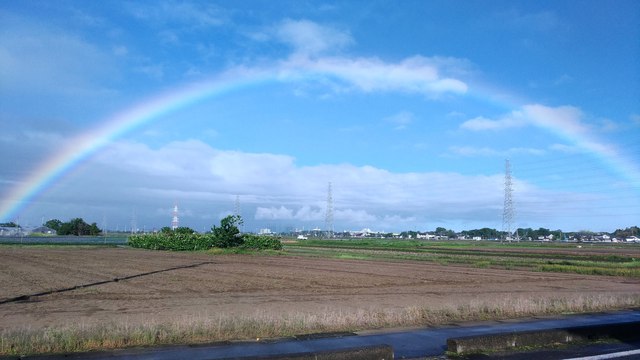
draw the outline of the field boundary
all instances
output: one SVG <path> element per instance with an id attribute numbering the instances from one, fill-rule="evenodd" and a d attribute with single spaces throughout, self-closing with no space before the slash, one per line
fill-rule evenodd
<path id="1" fill-rule="evenodd" d="M 114 278 L 107 280 L 84 284 L 58 289 L 51 290 L 8 298 L 0 300 L 0 305 L 10 303 L 24 301 L 28 301 L 36 297 L 44 296 L 58 293 L 62 293 L 84 288 L 86 288 L 132 279 L 156 274 L 166 272 L 197 267 L 209 264 L 216 264 L 212 261 L 207 261 L 198 263 L 173 267 L 165 269 L 157 270 L 126 276 Z"/>

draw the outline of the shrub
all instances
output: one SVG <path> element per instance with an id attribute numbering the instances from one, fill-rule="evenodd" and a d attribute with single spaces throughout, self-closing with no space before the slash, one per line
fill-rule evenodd
<path id="1" fill-rule="evenodd" d="M 249 234 L 241 235 L 237 226 L 242 224 L 242 218 L 237 215 L 230 215 L 221 220 L 219 227 L 213 226 L 210 234 L 199 234 L 188 228 L 180 228 L 173 230 L 167 227 L 163 228 L 161 233 L 140 235 L 133 235 L 128 238 L 128 244 L 132 247 L 159 250 L 188 251 L 207 250 L 213 248 L 225 248 L 240 247 L 248 249 L 269 249 L 282 250 L 282 244 L 279 238 L 267 236 L 261 236 Z"/>
<path id="2" fill-rule="evenodd" d="M 259 235 L 247 234 L 242 235 L 244 241 L 242 247 L 250 249 L 260 249 L 258 250 L 266 249 L 281 250 L 283 247 L 279 237 Z"/>
<path id="3" fill-rule="evenodd" d="M 240 215 L 230 215 L 220 220 L 220 227 L 213 226 L 211 229 L 213 235 L 216 240 L 216 247 L 226 248 L 227 247 L 234 247 L 242 245 L 243 240 L 240 234 L 239 226 L 244 223 Z"/>
<path id="4" fill-rule="evenodd" d="M 215 246 L 215 240 L 211 234 L 204 234 L 164 233 L 158 233 L 156 234 L 133 235 L 128 238 L 128 244 L 132 247 L 159 250 L 188 251 L 205 250 Z"/>

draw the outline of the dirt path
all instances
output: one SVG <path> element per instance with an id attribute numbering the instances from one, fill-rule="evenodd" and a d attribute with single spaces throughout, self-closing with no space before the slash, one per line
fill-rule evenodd
<path id="1" fill-rule="evenodd" d="M 234 316 L 309 314 L 402 309 L 413 306 L 437 309 L 477 302 L 515 301 L 526 298 L 567 298 L 605 294 L 640 294 L 640 280 L 634 279 L 445 266 L 422 262 L 398 262 L 341 260 L 277 256 L 213 256 L 202 254 L 107 248 L 86 249 L 78 248 L 32 248 L 0 247 L 0 301 L 20 296 L 99 282 L 105 283 L 63 292 L 34 297 L 28 300 L 0 303 L 0 329 L 38 328 L 76 324 L 91 325 L 103 322 L 118 322 L 132 325 L 225 315 Z"/>

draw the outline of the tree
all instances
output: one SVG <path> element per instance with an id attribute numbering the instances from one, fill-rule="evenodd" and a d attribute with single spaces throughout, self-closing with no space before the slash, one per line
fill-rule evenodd
<path id="1" fill-rule="evenodd" d="M 56 231 L 57 232 L 60 228 L 63 222 L 57 219 L 50 219 L 52 220 L 48 220 L 44 225 L 49 228 Z"/>
<path id="2" fill-rule="evenodd" d="M 613 236 L 619 239 L 625 239 L 633 236 L 637 236 L 640 235 L 640 228 L 637 227 L 639 226 L 633 226 L 631 227 L 626 228 L 623 230 L 621 229 L 617 229 L 613 234 Z"/>
<path id="3" fill-rule="evenodd" d="M 91 224 L 89 228 L 89 235 L 94 236 L 95 236 L 99 235 L 102 231 L 102 230 L 98 228 L 97 224 L 95 222 Z"/>
<path id="4" fill-rule="evenodd" d="M 551 231 L 548 229 L 540 227 L 537 231 L 536 230 L 537 236 L 542 236 L 546 237 L 550 235 L 551 235 Z"/>
<path id="5" fill-rule="evenodd" d="M 218 243 L 218 247 L 231 247 L 240 245 L 243 241 L 240 235 L 240 231 L 238 227 L 242 225 L 243 221 L 240 215 L 230 215 L 220 220 L 220 227 L 216 227 L 215 225 L 211 228 L 213 235 L 216 239 Z"/>
<path id="6" fill-rule="evenodd" d="M 57 230 L 56 230 L 58 235 L 73 235 L 77 236 L 90 235 L 94 236 L 100 234 L 101 230 L 98 228 L 96 223 L 93 223 L 90 225 L 81 218 L 73 218 L 69 222 L 61 223 Z"/>
<path id="7" fill-rule="evenodd" d="M 0 223 L 0 227 L 15 227 L 13 228 L 17 227 L 20 228 L 18 227 L 21 227 L 14 222 L 10 222 L 6 223 Z"/>
<path id="8" fill-rule="evenodd" d="M 446 229 L 447 228 L 441 227 L 437 227 L 435 231 L 435 235 L 442 237 L 447 237 L 448 239 L 455 238 L 456 238 L 457 235 L 456 235 L 455 231 Z"/>
<path id="9" fill-rule="evenodd" d="M 192 234 L 196 232 L 192 229 L 188 227 L 179 227 L 174 230 L 174 232 L 177 234 Z"/>
<path id="10" fill-rule="evenodd" d="M 487 228 L 484 228 L 480 229 L 476 229 L 472 230 L 462 231 L 461 234 L 470 237 L 480 237 L 483 239 L 494 239 L 499 238 L 500 234 L 500 232 L 494 229 Z"/>

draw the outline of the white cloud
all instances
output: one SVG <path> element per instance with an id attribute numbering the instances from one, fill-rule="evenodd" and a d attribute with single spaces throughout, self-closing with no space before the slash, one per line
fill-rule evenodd
<path id="1" fill-rule="evenodd" d="M 550 107 L 538 104 L 528 104 L 497 120 L 489 119 L 480 117 L 466 121 L 459 126 L 464 129 L 475 131 L 498 130 L 515 127 L 522 127 L 530 124 L 573 139 L 574 146 L 615 160 L 619 157 L 619 153 L 613 144 L 605 143 L 597 139 L 594 130 L 595 126 L 587 124 L 584 120 L 584 115 L 579 108 L 571 106 Z M 451 149 L 462 155 L 472 153 L 472 149 Z M 567 151 L 557 146 L 552 146 L 550 150 Z M 489 151 L 482 151 L 489 156 Z"/>
<path id="2" fill-rule="evenodd" d="M 468 130 L 476 131 L 493 130 L 501 130 L 509 128 L 521 127 L 525 125 L 526 123 L 519 112 L 513 112 L 507 116 L 496 120 L 483 117 L 477 117 L 466 121 L 461 124 L 461 128 Z"/>
<path id="3" fill-rule="evenodd" d="M 616 122 L 610 119 L 606 118 L 600 120 L 600 129 L 603 131 L 607 132 L 611 132 L 616 131 L 620 129 L 620 125 Z"/>
<path id="4" fill-rule="evenodd" d="M 387 91 L 393 91 L 422 94 L 429 96 L 434 96 L 444 93 L 465 93 L 468 87 L 462 80 L 440 76 L 438 68 L 430 58 L 419 56 L 403 59 L 400 63 L 387 63 L 375 58 L 361 58 L 327 57 L 312 59 L 305 57 L 292 57 L 282 63 L 280 67 L 280 75 L 283 80 L 293 80 L 302 78 L 304 74 L 312 74 L 324 77 L 328 80 L 335 80 L 347 83 L 350 87 L 364 92 Z"/>
<path id="5" fill-rule="evenodd" d="M 466 117 L 466 114 L 458 111 L 452 111 L 446 114 L 447 117 L 456 118 L 461 118 Z"/>
<path id="6" fill-rule="evenodd" d="M 479 147 L 463 146 L 453 146 L 448 149 L 454 154 L 461 156 L 494 156 L 501 155 L 501 153 L 491 148 L 485 147 L 477 148 Z"/>
<path id="7" fill-rule="evenodd" d="M 457 146 L 456 146 L 449 147 L 449 151 L 456 155 L 468 157 L 483 156 L 499 156 L 503 157 L 508 156 L 519 154 L 525 154 L 537 156 L 542 155 L 546 153 L 544 149 L 530 148 L 519 147 L 511 148 L 504 150 L 500 151 L 492 148 L 486 147 Z"/>
<path id="8" fill-rule="evenodd" d="M 276 31 L 276 35 L 280 41 L 284 42 L 290 45 L 294 48 L 294 54 L 307 56 L 319 54 L 334 50 L 339 50 L 353 43 L 354 42 L 350 34 L 346 31 L 340 31 L 329 27 L 323 26 L 311 21 L 305 20 L 295 20 L 287 19 L 280 24 Z"/>
<path id="9" fill-rule="evenodd" d="M 235 197 L 239 195 L 242 211 L 248 231 L 273 224 L 298 227 L 323 227 L 326 204 L 327 181 L 333 182 L 334 228 L 338 230 L 368 228 L 378 231 L 394 231 L 412 229 L 430 229 L 443 224 L 455 228 L 493 224 L 502 212 L 504 174 L 470 176 L 454 173 L 430 172 L 393 172 L 377 167 L 340 164 L 297 166 L 293 157 L 277 154 L 219 150 L 198 140 L 175 141 L 156 149 L 140 143 L 122 141 L 114 144 L 78 169 L 72 177 L 53 188 L 40 198 L 40 212 L 58 217 L 83 215 L 95 210 L 98 221 L 106 209 L 113 206 L 113 213 L 121 214 L 123 209 L 135 208 L 139 224 L 148 228 L 170 224 L 170 213 L 157 214 L 156 208 L 167 208 L 177 201 L 181 209 L 181 224 L 198 229 L 207 229 L 215 222 L 217 214 L 227 214 L 233 209 Z M 518 201 L 533 212 L 537 209 L 552 209 L 556 197 L 514 177 Z M 62 200 L 66 207 L 47 208 L 47 204 L 59 204 Z M 508 151 L 532 151 L 536 149 L 514 149 Z M 124 215 L 125 225 L 130 219 L 130 215 Z M 496 150 L 480 149 L 486 153 Z"/>
<path id="10" fill-rule="evenodd" d="M 211 174 L 228 182 L 241 184 L 259 182 L 267 178 L 275 178 L 279 179 L 284 183 L 288 183 L 287 179 L 291 174 L 291 170 L 293 167 L 293 158 L 288 156 L 263 153 L 247 153 L 236 151 L 215 151 L 209 162 L 209 167 Z"/>
<path id="11" fill-rule="evenodd" d="M 509 155 L 516 154 L 526 154 L 538 156 L 543 155 L 547 152 L 545 150 L 536 148 L 517 147 L 515 148 L 511 148 L 507 150 L 507 154 Z"/>
<path id="12" fill-rule="evenodd" d="M 325 210 L 318 207 L 312 207 L 308 205 L 303 205 L 296 210 L 284 206 L 274 207 L 276 206 L 268 207 L 256 207 L 255 218 L 259 220 L 287 220 L 310 221 L 318 222 L 324 220 L 325 214 Z"/>
<path id="13" fill-rule="evenodd" d="M 286 208 L 283 206 L 278 207 L 257 207 L 255 214 L 255 218 L 261 220 L 290 220 L 294 218 L 293 211 L 294 210 Z"/>
<path id="14" fill-rule="evenodd" d="M 570 76 L 566 74 L 564 74 L 562 75 L 553 81 L 553 85 L 556 86 L 560 86 L 569 83 L 573 81 L 573 78 Z"/>
<path id="15" fill-rule="evenodd" d="M 570 106 L 550 107 L 533 103 L 532 105 L 523 105 L 522 110 L 525 118 L 532 124 L 546 128 L 552 129 L 556 129 L 573 134 L 584 134 L 589 131 L 588 127 L 582 122 L 582 112 L 578 108 Z"/>
<path id="16" fill-rule="evenodd" d="M 151 5 L 135 2 L 126 4 L 126 9 L 135 17 L 144 20 L 150 21 L 156 24 L 164 26 L 168 24 L 178 24 L 184 27 L 204 28 L 224 25 L 226 17 L 221 9 L 209 3 L 198 3 L 178 1 L 164 1 L 156 1 Z"/>
<path id="17" fill-rule="evenodd" d="M 387 121 L 395 125 L 394 130 L 404 130 L 413 122 L 414 118 L 414 114 L 407 111 L 403 111 L 388 117 L 384 119 Z"/>
<path id="18" fill-rule="evenodd" d="M 445 93 L 465 93 L 468 89 L 467 84 L 456 77 L 466 74 L 470 65 L 467 60 L 448 57 L 436 57 L 412 56 L 395 63 L 387 62 L 374 57 L 352 57 L 335 55 L 336 51 L 344 48 L 353 43 L 351 36 L 347 31 L 339 30 L 307 20 L 289 20 L 282 22 L 273 32 L 275 37 L 293 47 L 293 52 L 284 60 L 270 64 L 239 66 L 228 70 L 228 76 L 259 73 L 278 74 L 281 80 L 306 82 L 311 78 L 315 84 L 320 84 L 336 93 L 355 90 L 366 92 L 394 91 L 423 94 L 432 97 Z M 252 39 L 260 42 L 271 39 L 266 32 L 259 35 L 251 35 Z"/>
<path id="19" fill-rule="evenodd" d="M 478 176 L 465 176 L 453 173 L 396 173 L 370 166 L 336 165 L 296 166 L 294 158 L 285 155 L 218 150 L 196 139 L 171 143 L 156 149 L 134 142 L 118 142 L 96 157 L 101 179 L 98 183 L 111 183 L 108 193 L 110 198 L 124 198 L 147 197 L 156 203 L 191 202 L 232 203 L 228 196 L 240 194 L 244 207 L 255 209 L 254 218 L 258 220 L 279 220 L 297 222 L 322 223 L 324 219 L 327 181 L 333 182 L 334 216 L 336 224 L 374 227 L 391 226 L 392 219 L 404 219 L 404 223 L 425 221 L 412 215 L 416 211 L 427 216 L 430 212 L 449 211 L 456 217 L 462 203 L 482 207 L 500 206 L 501 201 L 502 174 L 494 177 Z M 470 211 L 465 205 L 464 211 Z"/>
<path id="20" fill-rule="evenodd" d="M 377 225 L 376 223 L 378 219 L 377 217 L 369 213 L 365 210 L 359 209 L 360 210 L 348 209 L 339 209 L 334 211 L 334 218 L 351 224 L 373 224 Z"/>
<path id="21" fill-rule="evenodd" d="M 630 117 L 631 121 L 637 125 L 640 125 L 640 115 L 638 114 L 631 114 Z"/>
<path id="22" fill-rule="evenodd" d="M 396 227 L 399 225 L 404 229 L 406 229 L 416 222 L 417 218 L 414 216 L 407 216 L 407 217 L 395 214 L 390 215 L 386 215 L 378 221 L 382 224 L 382 227 L 388 229 Z"/>
<path id="23" fill-rule="evenodd" d="M 464 129 L 473 131 L 500 130 L 511 128 L 523 127 L 527 125 L 533 125 L 566 133 L 581 135 L 585 135 L 591 130 L 583 121 L 583 115 L 580 109 L 572 106 L 549 107 L 537 104 L 528 104 L 498 119 L 493 119 L 482 117 L 477 117 L 464 122 L 459 126 Z"/>
<path id="24" fill-rule="evenodd" d="M 297 210 L 294 217 L 295 219 L 303 221 L 319 221 L 324 219 L 326 208 L 324 209 L 317 207 L 313 207 L 306 205 L 304 205 Z"/>
<path id="25" fill-rule="evenodd" d="M 553 144 L 549 146 L 550 151 L 551 150 L 566 153 L 576 153 L 581 151 L 577 147 L 565 144 Z"/>

